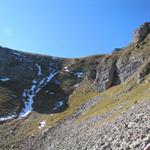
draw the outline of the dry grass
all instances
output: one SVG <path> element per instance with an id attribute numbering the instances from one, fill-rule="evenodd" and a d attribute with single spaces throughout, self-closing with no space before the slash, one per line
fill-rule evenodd
<path id="1" fill-rule="evenodd" d="M 97 93 L 93 92 L 95 91 L 89 88 L 90 86 L 84 83 L 72 94 L 70 95 L 68 103 L 69 104 L 69 108 L 64 111 L 60 113 L 52 114 L 54 115 L 48 114 L 42 114 L 35 112 L 33 112 L 27 117 L 17 121 L 16 120 L 0 125 L 1 131 L 5 140 L 4 142 L 2 139 L 1 143 L 3 146 L 4 147 L 8 145 L 11 145 L 15 143 L 19 143 L 24 139 L 30 137 L 30 136 L 39 134 L 48 129 L 56 125 L 58 121 L 60 121 L 64 119 L 66 117 L 72 114 L 77 108 L 88 100 L 96 95 Z M 39 127 L 39 123 L 43 120 L 46 120 L 47 124 L 45 128 L 41 129 L 37 128 Z M 13 134 L 9 131 L 11 131 L 11 127 L 14 132 Z M 13 129 L 15 128 L 16 130 Z M 15 133 L 15 138 L 14 136 Z"/>
<path id="2" fill-rule="evenodd" d="M 113 87 L 102 93 L 100 93 L 101 99 L 101 100 L 98 104 L 94 106 L 88 111 L 84 114 L 79 117 L 78 122 L 86 120 L 88 118 L 96 116 L 101 115 L 114 109 L 121 105 L 125 106 L 121 109 L 123 110 L 114 111 L 116 112 L 110 116 L 109 115 L 107 119 L 106 117 L 106 122 L 112 120 L 127 109 L 139 101 L 148 100 L 150 96 L 150 82 L 147 82 L 145 83 L 146 80 L 150 80 L 150 75 L 149 75 L 145 77 L 145 81 L 143 81 L 140 85 L 136 84 L 136 80 L 131 80 L 126 83 L 116 86 Z"/>

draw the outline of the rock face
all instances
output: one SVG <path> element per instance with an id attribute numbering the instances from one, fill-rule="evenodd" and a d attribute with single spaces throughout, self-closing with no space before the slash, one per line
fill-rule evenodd
<path id="1" fill-rule="evenodd" d="M 143 61 L 144 61 L 142 56 L 139 55 L 135 56 L 136 55 L 132 56 L 126 57 L 128 56 L 121 57 L 117 60 L 116 65 L 118 72 L 118 76 L 120 81 L 123 82 L 125 81 L 135 73 L 136 73 L 138 69 L 143 63 Z"/>
<path id="2" fill-rule="evenodd" d="M 150 32 L 150 22 L 148 22 L 144 23 L 144 24 L 139 27 L 141 28 L 139 28 L 134 32 L 133 39 L 133 43 L 138 43 L 142 41 Z"/>
<path id="3" fill-rule="evenodd" d="M 127 80 L 133 75 L 137 72 L 140 67 L 144 62 L 144 57 L 139 54 L 137 55 L 129 55 L 121 56 L 118 58 L 114 57 L 108 58 L 110 59 L 105 59 L 102 61 L 100 63 L 96 68 L 96 74 L 95 78 L 94 83 L 96 87 L 96 90 L 99 92 L 103 91 L 111 87 L 111 86 L 119 84 L 126 81 Z"/>
<path id="4" fill-rule="evenodd" d="M 97 89 L 98 93 L 99 92 L 103 91 L 111 87 L 113 82 L 114 72 L 114 60 L 112 59 L 105 59 L 104 61 L 100 63 L 97 67 L 97 71 L 96 76 L 94 83 L 96 85 Z"/>

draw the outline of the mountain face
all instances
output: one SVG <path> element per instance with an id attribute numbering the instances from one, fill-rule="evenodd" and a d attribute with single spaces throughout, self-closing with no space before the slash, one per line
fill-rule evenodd
<path id="1" fill-rule="evenodd" d="M 143 41 L 145 37 L 149 34 L 150 30 L 150 26 L 149 22 L 147 22 L 145 23 L 138 28 L 134 33 L 133 38 L 133 43 L 139 43 Z"/>
<path id="2" fill-rule="evenodd" d="M 19 149 L 31 150 L 64 149 L 144 149 L 149 144 L 150 140 L 149 115 L 150 91 L 150 23 L 145 23 L 136 30 L 134 34 L 132 43 L 128 46 L 123 48 L 115 49 L 113 53 L 109 55 L 98 55 L 81 58 L 61 58 L 43 55 L 34 54 L 17 51 L 6 48 L 0 47 L 0 134 L 0 149 Z"/>

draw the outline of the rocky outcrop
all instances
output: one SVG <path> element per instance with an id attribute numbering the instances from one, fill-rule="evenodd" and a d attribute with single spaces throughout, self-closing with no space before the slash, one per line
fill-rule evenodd
<path id="1" fill-rule="evenodd" d="M 133 38 L 133 43 L 138 43 L 142 41 L 143 39 L 144 41 L 144 39 L 150 32 L 150 22 L 147 22 L 145 23 L 138 28 L 134 33 Z"/>
<path id="2" fill-rule="evenodd" d="M 133 74 L 135 74 L 143 63 L 144 61 L 142 56 L 140 55 L 135 55 L 137 56 L 133 55 L 135 56 L 125 56 L 118 58 L 117 62 L 116 63 L 117 70 L 119 79 L 122 83 L 123 82 L 130 78 Z"/>
<path id="3" fill-rule="evenodd" d="M 108 59 L 103 59 L 96 68 L 96 74 L 95 71 L 91 71 L 89 77 L 88 75 L 88 79 L 93 79 L 93 77 L 95 77 L 94 82 L 95 88 L 96 86 L 96 91 L 101 92 L 105 90 L 106 90 L 114 85 L 120 84 L 131 78 L 132 76 L 138 72 L 139 68 L 143 65 L 144 61 L 144 59 L 142 55 L 138 54 L 136 55 L 125 55 L 118 57 L 111 57 Z"/>
<path id="4" fill-rule="evenodd" d="M 114 60 L 112 59 L 104 59 L 104 61 L 100 63 L 97 67 L 97 71 L 96 76 L 94 83 L 96 87 L 96 90 L 99 92 L 103 91 L 111 87 L 113 82 L 114 70 Z"/>

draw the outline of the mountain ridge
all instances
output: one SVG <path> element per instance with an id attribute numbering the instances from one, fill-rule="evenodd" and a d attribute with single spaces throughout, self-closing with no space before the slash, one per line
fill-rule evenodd
<path id="1" fill-rule="evenodd" d="M 0 136 L 3 140 L 1 141 L 0 146 L 3 149 L 55 149 L 67 149 L 66 143 L 62 141 L 63 137 L 67 138 L 66 135 L 71 136 L 66 133 L 67 128 L 71 130 L 70 134 L 78 134 L 77 139 L 75 138 L 68 141 L 72 144 L 72 140 L 75 142 L 81 138 L 81 145 L 77 142 L 74 149 L 92 149 L 92 145 L 88 144 L 89 147 L 84 146 L 84 138 L 79 134 L 81 130 L 85 130 L 81 126 L 85 127 L 86 132 L 94 129 L 92 123 L 97 122 L 94 126 L 102 121 L 108 123 L 107 118 L 115 118 L 127 112 L 130 107 L 135 107 L 136 103 L 140 104 L 142 100 L 144 101 L 148 99 L 149 104 L 149 92 L 148 92 L 150 81 L 149 75 L 150 71 L 150 33 L 147 29 L 150 23 L 145 23 L 137 30 L 134 36 L 134 42 L 125 48 L 117 49 L 110 55 L 97 55 L 81 58 L 61 58 L 36 54 L 25 53 L 18 51 L 14 51 L 6 48 L 0 47 L 0 107 L 0 127 L 1 131 Z M 103 149 L 110 148 L 115 149 L 108 141 L 102 145 L 96 146 Z M 47 126 L 40 129 L 38 128 L 39 124 L 43 120 Z M 6 121 L 10 115 L 14 115 L 12 120 Z M 24 115 L 20 116 L 20 112 L 28 110 Z M 15 140 L 10 139 L 15 133 Z M 56 141 L 61 143 L 59 148 L 56 146 L 59 146 Z M 149 139 L 147 139 L 144 147 L 148 143 Z M 129 147 L 129 149 L 136 149 L 136 147 Z M 62 132 L 62 137 L 57 131 Z M 52 134 L 54 139 L 50 138 L 52 131 Z M 71 149 L 74 147 L 70 145 L 69 148 Z M 90 127 L 86 127 L 89 123 Z M 71 131 L 75 129 L 75 133 Z M 59 135 L 61 140 L 58 140 Z M 144 94 L 143 99 L 141 96 Z M 96 128 L 97 131 L 100 128 Z"/>

